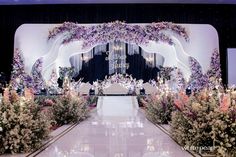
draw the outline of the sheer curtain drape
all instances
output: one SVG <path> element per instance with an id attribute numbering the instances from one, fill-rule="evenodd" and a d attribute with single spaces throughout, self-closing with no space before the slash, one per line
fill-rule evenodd
<path id="1" fill-rule="evenodd" d="M 122 73 L 122 74 L 126 73 L 126 44 L 123 42 L 119 41 L 116 41 L 109 43 L 109 74 L 118 73 Z"/>
<path id="2" fill-rule="evenodd" d="M 106 52 L 106 44 L 102 44 L 104 45 L 99 45 L 95 47 L 90 51 L 86 53 L 81 53 L 74 55 L 70 57 L 70 62 L 71 66 L 75 68 L 75 72 L 77 76 L 82 68 L 83 62 L 85 63 L 92 59 L 94 56 L 95 55 L 101 55 Z"/>
<path id="3" fill-rule="evenodd" d="M 128 55 L 140 54 L 139 53 L 139 46 L 135 44 L 128 44 Z"/>
<path id="4" fill-rule="evenodd" d="M 131 44 L 120 41 L 114 41 L 107 44 L 104 44 L 96 46 L 90 51 L 86 53 L 80 53 L 70 57 L 70 60 L 71 66 L 75 68 L 75 72 L 77 77 L 79 75 L 83 66 L 87 67 L 90 72 L 92 69 L 88 67 L 94 66 L 97 67 L 101 66 L 97 64 L 103 64 L 103 62 L 99 56 L 108 56 L 103 58 L 103 60 L 108 59 L 108 63 L 107 74 L 112 75 L 110 74 L 119 73 L 125 74 L 130 67 L 128 67 L 130 62 L 132 60 L 132 63 L 139 61 L 137 60 L 136 60 L 138 55 L 144 59 L 144 64 L 149 68 L 159 68 L 159 67 L 164 65 L 165 60 L 163 56 L 155 52 L 151 53 L 145 51 L 135 44 Z M 135 69 L 131 68 L 131 69 L 136 71 L 140 71 L 142 69 Z M 127 60 L 128 56 L 134 59 L 132 59 L 128 61 Z M 92 61 L 95 63 L 89 62 L 93 59 L 97 60 L 95 61 L 97 62 Z M 103 71 L 107 69 L 101 69 L 103 73 L 107 73 Z M 137 63 L 137 65 L 138 65 L 142 63 Z M 96 62 L 96 65 L 92 65 L 95 64 Z"/>
<path id="5" fill-rule="evenodd" d="M 143 50 L 141 50 L 141 53 L 144 58 L 146 61 L 147 66 L 151 67 L 152 68 L 156 67 L 159 68 L 159 67 L 164 65 L 164 61 L 165 61 L 164 57 L 158 53 L 149 53 Z"/>

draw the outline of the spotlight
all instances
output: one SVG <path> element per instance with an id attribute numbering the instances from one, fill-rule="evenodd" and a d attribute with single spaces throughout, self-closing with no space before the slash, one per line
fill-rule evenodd
<path id="1" fill-rule="evenodd" d="M 140 95 L 145 95 L 145 90 L 142 86 L 142 88 L 140 88 Z"/>
<path id="2" fill-rule="evenodd" d="M 45 88 L 41 88 L 41 92 L 40 90 L 41 95 L 47 95 L 47 92 Z"/>
<path id="3" fill-rule="evenodd" d="M 192 92 L 191 87 L 189 85 L 186 89 L 186 95 L 190 96 Z"/>
<path id="4" fill-rule="evenodd" d="M 22 89 L 21 88 L 17 88 L 16 92 L 19 94 L 23 93 L 22 92 Z"/>
<path id="5" fill-rule="evenodd" d="M 92 95 L 95 95 L 95 89 L 94 88 L 90 88 L 89 93 L 90 97 Z"/>

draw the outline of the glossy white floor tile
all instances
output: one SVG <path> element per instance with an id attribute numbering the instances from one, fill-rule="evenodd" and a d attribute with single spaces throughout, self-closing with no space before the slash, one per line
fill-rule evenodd
<path id="1" fill-rule="evenodd" d="M 136 98 L 128 96 L 107 96 L 105 97 L 99 97 L 97 111 L 92 113 L 90 118 L 82 122 L 69 132 L 47 148 L 38 155 L 40 157 L 52 156 L 59 157 L 187 157 L 192 156 L 187 152 L 182 150 L 180 146 L 175 143 L 171 138 L 151 123 L 146 119 L 144 114 L 139 110 Z"/>

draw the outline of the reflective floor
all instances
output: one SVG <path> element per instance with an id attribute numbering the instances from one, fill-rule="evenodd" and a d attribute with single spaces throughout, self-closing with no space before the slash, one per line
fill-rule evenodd
<path id="1" fill-rule="evenodd" d="M 108 96 L 104 97 L 99 97 L 97 110 L 92 113 L 90 118 L 82 122 L 46 149 L 37 155 L 40 157 L 52 156 L 59 157 L 187 157 L 192 156 L 187 152 L 182 150 L 180 146 L 174 142 L 171 138 L 151 123 L 146 119 L 144 113 L 139 111 L 139 110 L 136 98 L 128 96 Z"/>

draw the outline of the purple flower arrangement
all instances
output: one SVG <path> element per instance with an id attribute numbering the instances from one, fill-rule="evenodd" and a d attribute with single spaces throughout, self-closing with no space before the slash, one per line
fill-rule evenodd
<path id="1" fill-rule="evenodd" d="M 21 51 L 18 49 L 16 49 L 14 53 L 12 68 L 13 67 L 11 74 L 11 80 L 10 82 L 13 89 L 17 90 L 21 90 L 21 91 L 26 87 L 32 87 L 33 85 L 33 81 L 31 77 L 26 73 L 24 69 L 25 69 L 24 61 L 22 55 L 21 56 Z"/>
<path id="2" fill-rule="evenodd" d="M 45 88 L 45 84 L 46 85 L 44 80 L 42 76 L 42 65 L 43 61 L 41 60 L 44 58 L 39 58 L 34 64 L 32 68 L 31 74 L 34 82 L 34 92 L 36 93 L 40 93 L 41 89 Z"/>
<path id="3" fill-rule="evenodd" d="M 162 31 L 171 31 L 182 37 L 187 41 L 189 40 L 188 35 L 184 27 L 170 22 L 166 22 L 152 23 L 144 26 L 128 24 L 124 22 L 120 21 L 111 22 L 96 25 L 88 26 L 81 26 L 75 23 L 70 22 L 66 22 L 59 26 L 52 29 L 49 33 L 48 40 L 52 39 L 61 34 L 65 34 L 65 38 L 63 42 L 65 44 L 77 40 L 81 40 L 84 42 L 83 47 L 88 47 L 96 45 L 97 43 L 102 44 L 107 43 L 111 41 L 119 40 L 124 41 L 128 43 L 134 43 L 138 45 L 145 44 L 149 42 L 149 40 L 156 41 L 161 41 L 172 45 L 173 43 L 172 39 L 166 34 Z"/>
<path id="4" fill-rule="evenodd" d="M 207 85 L 208 81 L 208 79 L 206 75 L 202 73 L 202 68 L 198 61 L 194 58 L 193 57 L 189 57 L 189 61 L 191 72 L 189 83 L 189 84 L 194 91 L 198 91 L 202 89 Z"/>
<path id="5" fill-rule="evenodd" d="M 59 67 L 59 76 L 63 81 L 65 77 L 69 77 L 67 78 L 72 79 L 73 75 L 74 77 L 75 70 L 74 72 L 74 67 Z"/>
<path id="6" fill-rule="evenodd" d="M 180 69 L 176 68 L 177 72 L 176 75 L 176 79 L 178 87 L 179 90 L 184 89 L 186 84 L 186 81 L 185 81 L 183 73 Z"/>
<path id="7" fill-rule="evenodd" d="M 210 67 L 206 74 L 209 79 L 209 85 L 213 86 L 215 82 L 220 80 L 221 78 L 221 70 L 220 66 L 221 68 L 220 61 L 220 55 L 217 49 L 215 49 L 213 53 L 211 58 Z"/>
<path id="8" fill-rule="evenodd" d="M 176 67 L 161 67 L 160 70 L 160 74 L 161 78 L 163 78 L 165 80 L 170 80 L 172 74 L 170 73 L 176 69 Z"/>
<path id="9" fill-rule="evenodd" d="M 192 88 L 193 89 L 198 91 L 204 88 L 204 87 L 213 88 L 218 84 L 221 79 L 220 59 L 220 57 L 219 53 L 217 49 L 216 48 L 212 54 L 209 70 L 204 75 L 202 72 L 202 68 L 198 61 L 195 58 L 191 57 L 189 59 L 190 68 L 192 73 L 190 77 L 190 85 Z"/>

